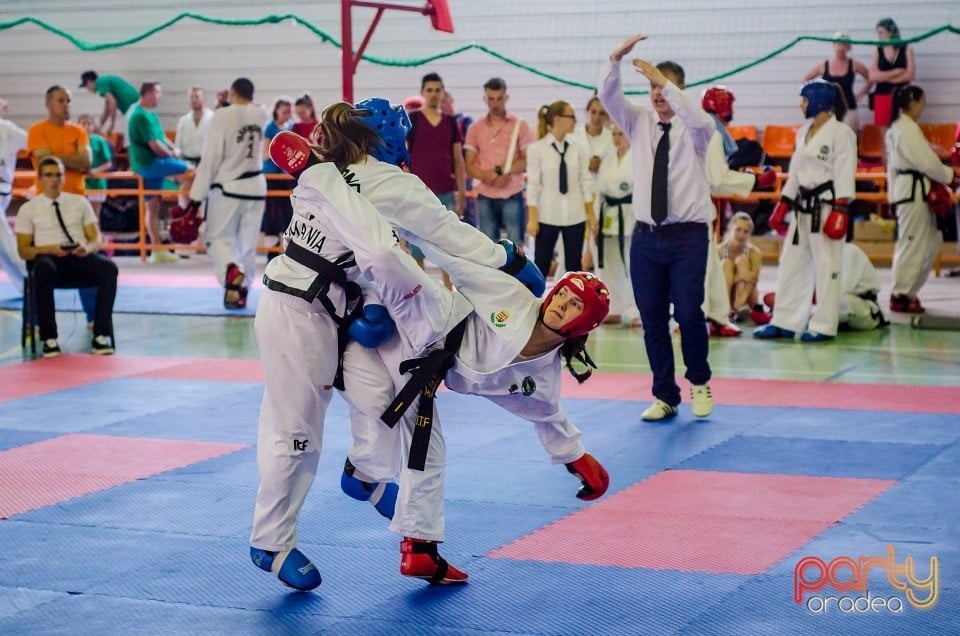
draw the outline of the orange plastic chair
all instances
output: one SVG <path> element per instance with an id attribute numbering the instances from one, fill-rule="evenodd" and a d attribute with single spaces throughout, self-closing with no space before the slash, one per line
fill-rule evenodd
<path id="1" fill-rule="evenodd" d="M 788 159 L 792 156 L 795 146 L 796 140 L 796 136 L 800 126 L 785 126 L 767 125 L 763 131 L 761 145 L 769 158 L 778 159 Z"/>
<path id="2" fill-rule="evenodd" d="M 944 160 L 950 159 L 952 149 L 956 142 L 955 131 L 955 124 L 951 123 L 945 124 L 920 124 L 921 129 L 937 156 Z"/>
<path id="3" fill-rule="evenodd" d="M 862 129 L 859 144 L 859 157 L 864 160 L 878 162 L 883 161 L 884 153 L 884 131 L 883 127 L 873 124 L 865 124 Z"/>
<path id="4" fill-rule="evenodd" d="M 732 139 L 736 140 L 744 138 L 754 141 L 757 141 L 758 137 L 758 128 L 754 125 L 746 125 L 744 126 L 728 126 L 727 128 Z"/>

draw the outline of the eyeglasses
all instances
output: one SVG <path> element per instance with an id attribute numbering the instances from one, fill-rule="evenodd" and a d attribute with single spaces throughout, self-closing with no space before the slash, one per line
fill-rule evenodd
<path id="1" fill-rule="evenodd" d="M 60 178 L 64 176 L 65 175 L 61 172 L 57 172 L 53 173 L 43 173 L 40 175 L 41 177 Z"/>

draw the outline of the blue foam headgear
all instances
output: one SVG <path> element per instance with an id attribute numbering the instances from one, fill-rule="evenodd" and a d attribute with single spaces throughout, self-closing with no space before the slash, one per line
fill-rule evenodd
<path id="1" fill-rule="evenodd" d="M 400 165 L 408 156 L 406 144 L 406 138 L 412 127 L 409 117 L 401 105 L 391 105 L 387 99 L 381 98 L 369 98 L 356 103 L 355 107 L 371 113 L 359 119 L 363 124 L 377 132 L 383 143 L 372 150 L 369 154 L 382 161 L 395 165 Z"/>
<path id="2" fill-rule="evenodd" d="M 807 100 L 807 105 L 803 115 L 807 118 L 811 118 L 822 112 L 832 111 L 837 97 L 837 89 L 832 83 L 818 78 L 807 83 L 801 88 L 800 95 Z"/>

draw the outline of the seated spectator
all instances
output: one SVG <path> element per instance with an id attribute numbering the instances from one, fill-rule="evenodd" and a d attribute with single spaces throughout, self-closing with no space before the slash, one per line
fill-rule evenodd
<path id="1" fill-rule="evenodd" d="M 113 171 L 114 167 L 113 153 L 110 143 L 100 134 L 93 117 L 87 114 L 78 117 L 77 123 L 86 130 L 89 138 L 92 157 L 91 166 L 85 179 L 85 188 L 92 190 L 105 190 L 109 187 L 107 180 L 97 175 Z M 101 207 L 106 198 L 106 192 L 86 195 L 93 208 L 95 215 L 99 220 Z"/>
<path id="2" fill-rule="evenodd" d="M 97 287 L 93 330 L 92 353 L 104 355 L 114 352 L 112 315 L 117 285 L 117 266 L 99 253 L 101 239 L 92 207 L 83 196 L 63 192 L 64 165 L 57 157 L 48 156 L 39 160 L 38 175 L 40 182 L 40 194 L 19 208 L 14 228 L 17 237 L 19 254 L 26 261 L 32 261 L 37 310 L 43 357 L 58 356 L 61 351 L 57 341 L 57 327 L 55 318 L 54 289 L 59 286 Z"/>
<path id="3" fill-rule="evenodd" d="M 130 111 L 128 128 L 130 149 L 129 154 L 131 169 L 142 177 L 146 190 L 157 190 L 162 189 L 165 177 L 182 174 L 188 171 L 188 165 L 177 157 L 178 153 L 167 137 L 155 110 L 159 105 L 162 92 L 160 84 L 156 82 L 145 82 L 141 87 L 141 98 L 138 104 Z M 146 198 L 146 209 L 145 220 L 147 233 L 152 244 L 157 245 L 161 243 L 159 214 L 160 200 L 157 196 L 151 195 Z M 177 262 L 177 255 L 161 250 L 153 250 L 150 259 L 152 263 Z"/>
<path id="4" fill-rule="evenodd" d="M 744 322 L 750 315 L 751 310 L 764 311 L 763 306 L 759 302 L 757 285 L 762 262 L 761 250 L 748 241 L 755 227 L 750 216 L 743 212 L 737 212 L 732 218 L 727 230 L 725 240 L 717 247 L 722 266 L 732 310 L 731 318 L 737 322 Z"/>

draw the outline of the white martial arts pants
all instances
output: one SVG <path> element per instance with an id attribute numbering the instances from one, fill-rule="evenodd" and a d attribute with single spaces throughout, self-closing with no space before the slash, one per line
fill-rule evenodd
<path id="1" fill-rule="evenodd" d="M 11 195 L 0 195 L 0 235 L 0 266 L 7 274 L 13 287 L 19 294 L 23 293 L 26 270 L 25 263 L 19 256 L 16 238 L 6 218 L 6 210 L 11 199 Z"/>
<path id="2" fill-rule="evenodd" d="M 221 287 L 225 284 L 226 268 L 228 264 L 235 263 L 243 267 L 248 285 L 256 276 L 256 250 L 264 208 L 264 200 L 249 200 L 226 196 L 220 189 L 214 189 L 208 194 L 206 220 L 204 234 L 205 245 L 213 263 L 215 274 Z"/>
<path id="3" fill-rule="evenodd" d="M 918 201 L 897 205 L 898 237 L 895 247 L 892 266 L 894 279 L 892 294 L 897 295 L 905 295 L 912 299 L 916 297 L 920 289 L 928 278 L 943 242 L 942 233 L 936 228 L 936 218 L 924 201 Z"/>
<path id="4" fill-rule="evenodd" d="M 602 269 L 598 265 L 596 270 L 600 279 L 605 283 L 610 293 L 610 314 L 620 315 L 622 322 L 628 323 L 639 316 L 629 275 L 629 254 L 632 232 L 627 232 L 624 238 L 624 252 L 621 258 L 618 236 L 604 235 L 599 239 L 603 241 L 604 262 Z"/>
<path id="5" fill-rule="evenodd" d="M 777 327 L 800 333 L 807 329 L 829 336 L 836 336 L 838 327 L 841 286 L 840 278 L 844 240 L 832 240 L 821 231 L 810 233 L 812 214 L 795 213 L 784 241 L 780 257 L 775 307 L 771 323 Z M 825 221 L 830 212 L 830 207 L 824 204 L 820 218 Z M 814 289 L 817 297 L 816 309 L 811 317 Z M 798 244 L 793 244 L 794 235 L 798 235 Z"/>
<path id="6" fill-rule="evenodd" d="M 731 310 L 729 294 L 724 273 L 717 246 L 714 232 L 711 227 L 709 234 L 709 239 L 705 281 L 705 288 L 704 301 L 702 308 L 704 315 L 709 319 L 721 325 L 728 324 Z"/>

